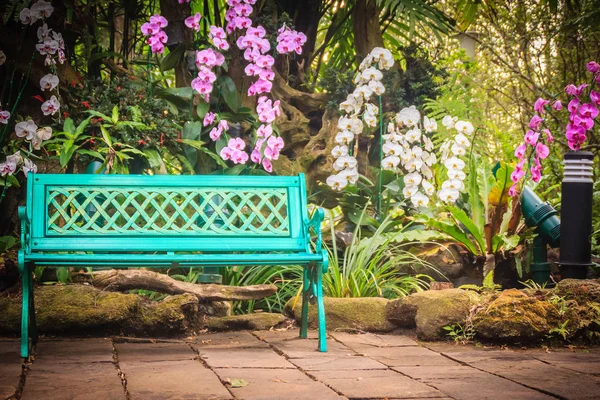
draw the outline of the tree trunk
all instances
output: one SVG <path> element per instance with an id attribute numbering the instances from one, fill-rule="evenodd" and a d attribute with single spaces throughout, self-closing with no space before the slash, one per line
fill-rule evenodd
<path id="1" fill-rule="evenodd" d="M 366 57 L 371 50 L 376 47 L 383 47 L 383 40 L 380 28 L 379 19 L 379 15 L 380 11 L 375 0 L 357 0 L 354 10 L 354 14 L 353 26 L 355 47 L 358 58 L 361 60 Z"/>
<path id="2" fill-rule="evenodd" d="M 179 46 L 184 46 L 185 51 L 194 50 L 193 31 L 185 26 L 184 22 L 190 13 L 189 4 L 185 3 L 181 4 L 176 0 L 160 0 L 160 4 L 161 14 L 170 22 L 166 28 L 166 33 L 169 38 L 167 44 L 170 51 L 174 51 Z M 185 54 L 180 61 L 175 67 L 176 87 L 185 87 L 190 85 L 193 78 L 192 74 L 188 71 Z"/>
<path id="3" fill-rule="evenodd" d="M 125 291 L 135 289 L 139 289 L 150 290 L 172 295 L 188 293 L 193 294 L 200 299 L 207 300 L 254 300 L 264 298 L 276 293 L 277 289 L 276 285 L 255 285 L 239 287 L 213 284 L 204 284 L 202 285 L 184 282 L 173 279 L 166 275 L 151 271 L 143 270 L 106 270 L 93 272 L 91 282 L 94 287 L 101 288 L 112 291 Z M 78 275 L 79 280 L 82 275 Z"/>

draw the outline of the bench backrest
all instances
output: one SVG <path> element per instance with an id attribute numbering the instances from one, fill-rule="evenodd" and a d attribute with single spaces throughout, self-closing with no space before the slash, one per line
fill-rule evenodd
<path id="1" fill-rule="evenodd" d="M 225 175 L 175 176 L 64 174 L 31 174 L 28 180 L 27 215 L 31 225 L 30 249 L 34 252 L 81 251 L 138 251 L 143 252 L 166 251 L 202 251 L 206 252 L 245 251 L 265 252 L 274 251 L 301 252 L 307 250 L 308 242 L 302 224 L 307 217 L 306 185 L 304 175 L 284 177 L 274 176 L 233 176 Z"/>

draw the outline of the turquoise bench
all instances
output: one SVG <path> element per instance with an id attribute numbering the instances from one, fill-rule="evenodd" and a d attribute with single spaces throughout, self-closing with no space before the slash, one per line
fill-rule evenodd
<path id="1" fill-rule="evenodd" d="M 37 339 L 34 304 L 32 272 L 36 266 L 76 266 L 96 268 L 109 267 L 115 268 L 136 267 L 164 268 L 201 266 L 206 267 L 284 265 L 304 265 L 302 317 L 300 337 L 307 338 L 309 298 L 316 298 L 319 321 L 318 350 L 326 352 L 326 332 L 322 285 L 322 275 L 328 268 L 327 252 L 322 248 L 321 223 L 324 217 L 324 211 L 318 208 L 310 219 L 308 215 L 305 178 L 303 174 L 288 177 L 270 176 L 230 176 L 224 175 L 194 176 L 98 175 L 30 174 L 28 179 L 26 205 L 19 208 L 22 248 L 17 256 L 23 284 L 21 348 L 22 357 L 29 356 L 29 336 L 34 344 Z"/>

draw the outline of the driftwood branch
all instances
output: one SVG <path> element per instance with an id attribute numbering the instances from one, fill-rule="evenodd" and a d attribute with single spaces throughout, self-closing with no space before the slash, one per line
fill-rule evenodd
<path id="1" fill-rule="evenodd" d="M 124 291 L 136 289 L 150 290 L 172 295 L 188 293 L 195 295 L 200 299 L 221 301 L 226 300 L 254 300 L 264 298 L 276 293 L 277 287 L 271 284 L 246 286 L 230 286 L 214 284 L 196 284 L 178 281 L 166 275 L 151 271 L 143 270 L 106 270 L 94 272 L 90 278 L 88 274 L 80 274 L 76 280 L 88 280 L 94 287 L 112 291 Z"/>

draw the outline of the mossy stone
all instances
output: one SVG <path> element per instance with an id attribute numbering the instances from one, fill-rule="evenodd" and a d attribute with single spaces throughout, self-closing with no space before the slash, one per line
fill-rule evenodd
<path id="1" fill-rule="evenodd" d="M 328 330 L 356 330 L 372 332 L 390 332 L 396 327 L 386 319 L 386 307 L 389 302 L 389 299 L 372 297 L 360 298 L 340 298 L 324 297 L 324 303 Z M 292 298 L 285 306 L 286 311 L 296 319 L 299 323 L 301 319 L 301 298 Z M 309 304 L 309 326 L 313 328 L 318 328 L 318 320 L 316 304 Z"/>
<path id="2" fill-rule="evenodd" d="M 569 300 L 574 300 L 581 304 L 591 301 L 596 303 L 600 302 L 600 279 L 585 279 L 581 280 L 577 279 L 564 279 L 558 283 L 554 293 Z"/>
<path id="3" fill-rule="evenodd" d="M 223 317 L 217 317 L 209 318 L 207 322 L 208 329 L 217 331 L 230 330 L 239 330 L 243 329 L 256 330 L 268 330 L 286 320 L 284 315 L 276 313 L 255 313 L 251 314 L 248 314 Z"/>
<path id="4" fill-rule="evenodd" d="M 561 318 L 556 307 L 549 302 L 535 297 L 531 297 L 521 291 L 514 289 L 510 289 L 492 295 L 473 318 L 473 329 L 479 337 L 492 340 L 500 340 L 504 342 L 517 342 L 538 341 L 546 337 L 552 329 Z"/>
<path id="5" fill-rule="evenodd" d="M 438 340 L 444 337 L 445 333 L 442 327 L 457 324 L 464 324 L 471 309 L 479 300 L 479 294 L 459 289 L 445 289 L 443 290 L 431 290 L 412 294 L 404 298 L 391 301 L 386 308 L 386 315 L 388 320 L 400 327 L 409 328 L 416 327 L 417 336 L 423 340 Z"/>

